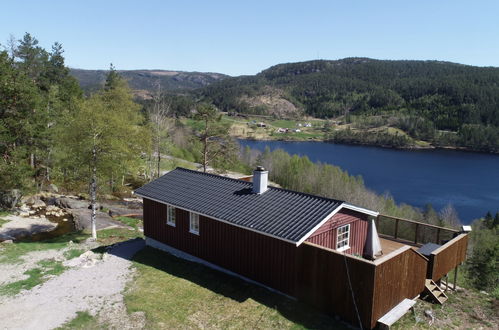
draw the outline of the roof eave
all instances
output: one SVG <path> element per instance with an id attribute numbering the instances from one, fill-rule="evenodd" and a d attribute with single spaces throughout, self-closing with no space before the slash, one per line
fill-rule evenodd
<path id="1" fill-rule="evenodd" d="M 184 210 L 188 212 L 194 212 L 202 216 L 216 220 L 227 224 L 233 226 L 247 230 L 266 236 L 281 240 L 282 241 L 293 244 L 293 245 L 297 245 L 297 242 L 292 240 L 287 239 L 270 234 L 244 226 L 239 225 L 226 220 L 221 219 L 211 215 L 206 214 L 185 208 L 172 203 L 169 203 L 135 192 L 134 191 L 134 195 L 135 195 L 163 204 L 167 205 L 171 205 L 177 208 Z"/>

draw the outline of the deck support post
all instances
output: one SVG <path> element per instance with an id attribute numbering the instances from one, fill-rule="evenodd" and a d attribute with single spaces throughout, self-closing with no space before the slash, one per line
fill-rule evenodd
<path id="1" fill-rule="evenodd" d="M 420 224 L 416 223 L 415 228 L 415 235 L 414 244 L 417 244 L 418 234 L 419 225 Z"/>
<path id="2" fill-rule="evenodd" d="M 457 280 L 458 270 L 459 264 L 454 270 L 453 288 L 453 291 L 456 291 L 456 284 Z"/>
<path id="3" fill-rule="evenodd" d="M 399 219 L 396 219 L 395 223 L 395 227 L 394 238 L 397 239 L 398 235 L 398 229 L 399 223 Z"/>
<path id="4" fill-rule="evenodd" d="M 441 244 L 439 243 L 440 239 L 440 228 L 437 228 L 436 240 L 436 244 Z"/>

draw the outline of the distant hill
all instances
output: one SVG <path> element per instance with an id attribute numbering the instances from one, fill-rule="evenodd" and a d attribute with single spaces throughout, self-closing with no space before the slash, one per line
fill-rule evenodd
<path id="1" fill-rule="evenodd" d="M 156 70 L 118 70 L 119 74 L 128 80 L 130 87 L 136 91 L 149 92 L 155 89 L 156 84 L 159 80 L 163 89 L 169 91 L 190 90 L 203 87 L 220 80 L 228 77 L 227 75 L 216 73 L 188 72 L 178 71 Z M 89 91 L 96 90 L 104 84 L 108 70 L 95 70 L 71 69 L 71 74 L 79 81 L 80 85 L 84 90 Z"/>
<path id="2" fill-rule="evenodd" d="M 289 101 L 309 115 L 323 118 L 339 116 L 347 112 L 372 114 L 393 110 L 398 111 L 402 109 L 419 112 L 435 122 L 443 129 L 456 129 L 461 121 L 493 123 L 499 127 L 499 68 L 489 67 L 476 67 L 447 62 L 433 61 L 390 61 L 365 58 L 348 58 L 334 61 L 321 60 L 275 65 L 254 76 L 232 77 L 208 86 L 202 90 L 202 94 L 210 99 L 223 110 L 262 113 L 269 109 L 247 101 L 265 95 L 278 95 Z"/>
<path id="3" fill-rule="evenodd" d="M 337 118 L 355 124 L 352 128 L 396 127 L 402 130 L 414 138 L 432 142 L 436 145 L 449 145 L 486 151 L 499 149 L 499 67 L 478 67 L 439 61 L 394 61 L 363 58 L 347 58 L 340 60 L 319 60 L 275 65 L 254 76 L 231 77 L 217 82 L 196 91 L 199 97 L 203 97 L 225 111 L 265 115 L 307 115 L 319 118 Z M 358 141 L 362 136 L 358 134 L 351 140 L 352 132 L 345 132 L 350 138 L 335 137 L 335 141 Z M 285 105 L 284 111 L 280 105 Z"/>

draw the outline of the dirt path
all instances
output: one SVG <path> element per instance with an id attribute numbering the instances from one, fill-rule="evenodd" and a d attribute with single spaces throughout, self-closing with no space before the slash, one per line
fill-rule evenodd
<path id="1" fill-rule="evenodd" d="M 130 258 L 145 245 L 141 238 L 119 244 L 114 247 L 99 260 L 90 266 L 86 264 L 76 266 L 32 289 L 8 298 L 1 297 L 0 306 L 0 329 L 53 329 L 76 317 L 76 311 L 87 311 L 92 315 L 97 316 L 111 328 L 143 328 L 143 315 L 128 315 L 125 308 L 122 293 L 127 283 L 133 276 Z"/>

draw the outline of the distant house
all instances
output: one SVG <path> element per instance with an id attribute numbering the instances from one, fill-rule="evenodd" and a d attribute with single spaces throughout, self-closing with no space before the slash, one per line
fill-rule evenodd
<path id="1" fill-rule="evenodd" d="M 305 122 L 304 127 L 312 127 L 312 124 L 310 123 L 306 123 Z"/>
<path id="2" fill-rule="evenodd" d="M 294 132 L 298 133 L 302 131 L 299 129 L 294 129 L 293 132 Z"/>
<path id="3" fill-rule="evenodd" d="M 178 168 L 136 190 L 135 194 L 144 198 L 144 234 L 148 245 L 214 268 L 259 284 L 310 304 L 330 315 L 337 315 L 357 325 L 360 318 L 363 327 L 372 328 L 394 307 L 417 296 L 425 290 L 428 279 L 437 281 L 465 257 L 461 253 L 466 243 L 466 235 L 460 235 L 439 248 L 448 256 L 457 247 L 461 254 L 450 262 L 442 262 L 437 258 L 425 257 L 410 246 L 382 239 L 378 236 L 375 222 L 380 220 L 377 212 L 336 200 L 268 186 L 268 172 L 259 166 L 253 173 L 252 182 Z M 416 224 L 416 243 L 419 234 Z"/>
<path id="4" fill-rule="evenodd" d="M 279 133 L 287 133 L 288 131 L 288 129 L 286 128 L 278 128 L 276 132 Z"/>
<path id="5" fill-rule="evenodd" d="M 268 126 L 263 122 L 258 122 L 257 125 L 257 127 L 263 127 L 264 128 Z"/>

